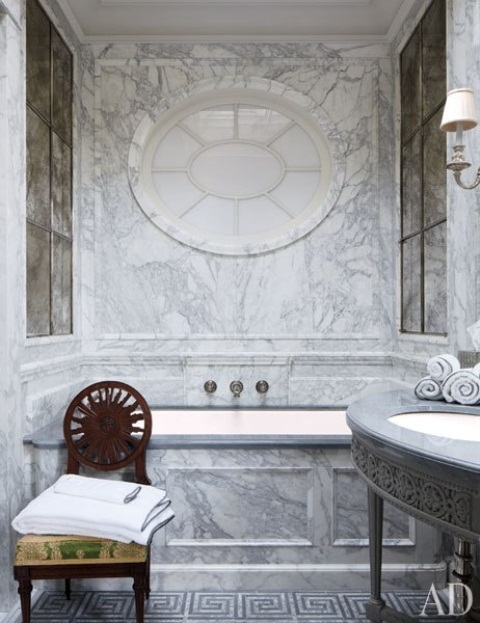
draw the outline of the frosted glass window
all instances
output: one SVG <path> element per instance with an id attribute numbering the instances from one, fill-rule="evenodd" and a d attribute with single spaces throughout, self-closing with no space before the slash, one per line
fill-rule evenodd
<path id="1" fill-rule="evenodd" d="M 177 167 L 181 167 L 185 168 L 188 164 L 191 154 L 201 147 L 202 143 L 196 140 L 182 129 L 178 127 L 174 127 L 164 138 L 156 150 L 153 162 L 154 169 L 164 170 Z"/>
<path id="2" fill-rule="evenodd" d="M 283 114 L 271 109 L 255 106 L 240 105 L 238 108 L 238 137 L 241 139 L 259 141 L 262 143 L 267 143 L 271 141 L 278 135 L 292 125 L 292 120 Z"/>
<path id="3" fill-rule="evenodd" d="M 318 152 L 313 142 L 305 131 L 298 127 L 292 127 L 285 132 L 269 146 L 274 150 L 284 159 L 286 166 L 290 168 L 307 167 L 311 167 L 315 169 L 320 169 L 319 165 Z"/>
<path id="4" fill-rule="evenodd" d="M 212 95 L 212 100 L 220 100 L 216 105 L 209 101 L 208 94 L 203 93 L 197 99 L 169 109 L 147 133 L 142 131 L 139 174 L 131 177 L 133 189 L 142 208 L 151 219 L 169 234 L 188 244 L 227 253 L 251 253 L 257 243 L 263 248 L 273 239 L 272 249 L 289 243 L 295 238 L 295 227 L 299 231 L 315 211 L 321 212 L 322 202 L 329 188 L 332 167 L 330 150 L 319 125 L 296 105 L 285 102 L 279 96 L 238 93 L 235 88 L 226 93 Z"/>
<path id="5" fill-rule="evenodd" d="M 154 184 L 159 197 L 162 201 L 176 216 L 180 216 L 187 211 L 203 197 L 205 193 L 193 184 L 186 172 L 166 172 L 158 172 L 154 173 L 153 178 Z"/>
<path id="6" fill-rule="evenodd" d="M 281 203 L 291 216 L 296 216 L 302 212 L 311 202 L 320 183 L 320 173 L 317 171 L 288 171 L 285 175 L 282 181 L 271 193 L 271 198 Z"/>
<path id="7" fill-rule="evenodd" d="M 252 199 L 248 199 L 240 201 L 239 220 L 239 235 L 249 235 L 269 230 L 274 226 L 278 226 L 282 225 L 290 220 L 290 215 L 285 212 L 280 206 L 274 203 L 271 198 L 263 196 Z"/>
<path id="8" fill-rule="evenodd" d="M 182 120 L 181 125 L 191 131 L 193 135 L 205 144 L 209 144 L 215 142 L 225 140 L 232 140 L 234 137 L 234 126 L 235 110 L 232 104 L 227 106 L 221 106 L 199 111 L 188 116 Z"/>
<path id="9" fill-rule="evenodd" d="M 193 159 L 190 169 L 191 176 L 198 186 L 207 189 L 219 196 L 238 198 L 259 195 L 268 191 L 272 186 L 276 186 L 283 173 L 282 162 L 271 152 L 263 147 L 250 142 L 230 142 L 211 146 L 202 151 Z"/>
<path id="10" fill-rule="evenodd" d="M 235 201 L 213 196 L 209 196 L 201 201 L 185 214 L 184 221 L 213 233 L 222 233 L 225 231 L 235 231 Z"/>

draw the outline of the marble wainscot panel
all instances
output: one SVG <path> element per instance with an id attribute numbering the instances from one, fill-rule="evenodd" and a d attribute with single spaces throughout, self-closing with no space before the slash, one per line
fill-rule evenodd
<path id="1" fill-rule="evenodd" d="M 171 439 L 174 447 L 169 447 L 169 438 L 164 435 L 152 441 L 148 456 L 149 475 L 157 486 L 166 488 L 176 513 L 175 519 L 155 536 L 152 553 L 152 590 L 182 590 L 187 586 L 193 590 L 258 590 L 279 588 L 337 590 L 367 590 L 369 585 L 369 561 L 365 488 L 351 466 L 348 440 L 332 446 L 281 442 L 282 446 L 262 437 L 261 447 L 255 447 L 244 440 L 230 436 L 227 441 L 205 441 L 193 448 L 194 436 L 182 435 L 183 442 Z M 437 533 L 424 524 L 416 523 L 392 509 L 387 509 L 385 522 L 384 583 L 390 587 L 426 588 L 433 581 L 441 583 L 445 576 L 445 563 L 432 564 L 438 549 Z M 40 488 L 46 487 L 58 476 L 64 449 L 37 446 L 34 450 Z M 118 589 L 121 583 L 106 582 L 105 587 Z M 47 445 L 53 442 L 50 434 Z"/>
<path id="2" fill-rule="evenodd" d="M 369 580 L 368 550 L 365 539 L 366 511 L 364 504 L 365 491 L 352 471 L 348 448 L 282 449 L 272 447 L 262 449 L 168 450 L 160 455 L 161 461 L 157 464 L 154 450 L 150 459 L 157 481 L 164 482 L 178 511 L 176 519 L 164 533 L 165 544 L 157 543 L 154 549 L 154 568 L 167 573 L 158 576 L 159 586 L 177 587 L 183 582 L 204 583 L 210 587 L 259 589 L 289 586 L 300 588 L 367 588 Z M 418 540 L 407 518 L 402 522 L 397 519 L 385 530 L 390 546 L 386 575 L 391 583 L 420 586 L 434 570 L 430 564 L 434 543 L 432 532 L 419 527 L 423 537 Z M 351 478 L 347 486 L 354 485 L 347 500 L 345 494 L 346 474 Z M 353 507 L 356 511 L 357 524 L 347 520 Z M 195 575 L 198 563 L 204 564 L 201 577 Z"/>
<path id="3" fill-rule="evenodd" d="M 231 406 L 235 407 L 254 406 L 276 407 L 289 406 L 348 405 L 353 399 L 367 392 L 390 389 L 417 381 L 420 373 L 425 367 L 426 359 L 421 357 L 415 366 L 406 359 L 399 360 L 392 354 L 333 352 L 314 354 L 293 355 L 278 353 L 188 353 L 180 356 L 143 353 L 132 353 L 128 356 L 117 354 L 111 350 L 109 354 L 87 355 L 82 360 L 82 367 L 85 384 L 110 378 L 120 380 L 136 387 L 146 398 L 150 405 L 159 406 L 187 405 L 192 406 Z M 235 380 L 242 381 L 243 389 L 238 398 L 233 395 L 229 385 Z M 217 387 L 215 392 L 209 393 L 204 389 L 207 380 L 215 381 Z M 263 394 L 256 389 L 258 381 L 266 381 L 269 389 Z M 403 364 L 411 366 L 405 373 L 400 369 Z"/>

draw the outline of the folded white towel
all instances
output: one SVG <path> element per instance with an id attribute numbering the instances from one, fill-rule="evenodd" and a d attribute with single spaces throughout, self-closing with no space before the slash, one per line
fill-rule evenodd
<path id="1" fill-rule="evenodd" d="M 140 532 L 121 528 L 117 526 L 87 524 L 74 518 L 67 519 L 63 518 L 59 520 L 54 517 L 45 518 L 35 517 L 22 517 L 20 529 L 14 526 L 15 529 L 23 534 L 47 534 L 88 536 L 109 539 L 127 543 L 134 541 L 142 545 L 146 545 L 150 543 L 154 534 L 168 523 L 174 518 L 175 514 L 171 506 L 162 504 L 163 508 L 155 518 Z"/>
<path id="2" fill-rule="evenodd" d="M 470 370 L 464 369 L 450 374 L 444 381 L 442 387 L 442 392 L 446 401 L 451 403 L 454 402 L 465 405 L 474 405 L 480 403 L 480 378 Z"/>
<path id="3" fill-rule="evenodd" d="M 431 378 L 438 381 L 442 381 L 446 379 L 448 375 L 459 370 L 460 370 L 460 363 L 457 358 L 449 354 L 443 354 L 430 358 L 427 363 L 427 370 Z"/>
<path id="4" fill-rule="evenodd" d="M 123 504 L 131 502 L 142 490 L 142 486 L 134 483 L 114 480 L 88 477 L 72 474 L 67 474 L 60 477 L 54 485 L 54 491 L 57 493 L 91 499 L 99 500 L 116 504 Z M 150 486 L 144 485 L 143 489 L 151 489 Z"/>
<path id="5" fill-rule="evenodd" d="M 417 384 L 414 389 L 415 394 L 418 398 L 422 399 L 433 400 L 437 400 L 442 399 L 442 388 L 440 382 L 429 377 L 423 377 Z"/>
<path id="6" fill-rule="evenodd" d="M 130 503 L 118 507 L 104 501 L 89 499 L 87 504 L 84 498 L 55 492 L 55 484 L 29 503 L 12 521 L 13 528 L 23 534 L 31 532 L 44 533 L 47 525 L 51 527 L 49 533 L 70 534 L 74 525 L 78 534 L 96 536 L 107 536 L 111 534 L 124 534 L 127 541 L 143 542 L 156 527 L 161 517 L 161 513 L 166 510 L 166 491 L 148 486 Z"/>

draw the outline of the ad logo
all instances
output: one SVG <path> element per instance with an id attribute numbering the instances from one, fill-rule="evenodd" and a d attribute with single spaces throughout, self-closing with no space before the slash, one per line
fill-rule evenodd
<path id="1" fill-rule="evenodd" d="M 419 616 L 432 616 L 432 609 L 436 609 L 437 616 L 458 616 L 463 615 L 471 609 L 473 602 L 473 596 L 472 591 L 467 585 L 460 583 L 448 583 L 448 611 L 445 612 L 443 604 L 436 589 L 434 584 L 432 583 L 422 610 Z"/>

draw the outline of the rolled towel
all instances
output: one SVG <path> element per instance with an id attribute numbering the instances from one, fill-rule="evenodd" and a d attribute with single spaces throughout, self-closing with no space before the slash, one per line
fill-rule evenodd
<path id="1" fill-rule="evenodd" d="M 451 403 L 454 402 L 465 405 L 474 405 L 480 403 L 480 378 L 470 370 L 463 369 L 453 373 L 448 376 L 443 383 L 442 388 L 443 395 L 446 401 Z"/>
<path id="2" fill-rule="evenodd" d="M 443 398 L 442 392 L 442 388 L 440 382 L 429 377 L 424 377 L 419 381 L 415 387 L 414 391 L 416 396 L 420 399 L 434 400 L 438 400 Z"/>
<path id="3" fill-rule="evenodd" d="M 460 370 L 460 364 L 457 358 L 449 354 L 442 354 L 429 359 L 427 363 L 427 370 L 431 378 L 440 382 L 446 379 L 448 375 L 459 370 Z"/>
<path id="4" fill-rule="evenodd" d="M 69 495 L 84 498 L 103 501 L 115 504 L 125 504 L 133 501 L 143 488 L 139 485 L 134 483 L 114 480 L 88 477 L 72 474 L 67 474 L 60 477 L 54 485 L 54 489 L 55 493 Z M 144 485 L 145 488 L 151 489 L 151 487 Z"/>

